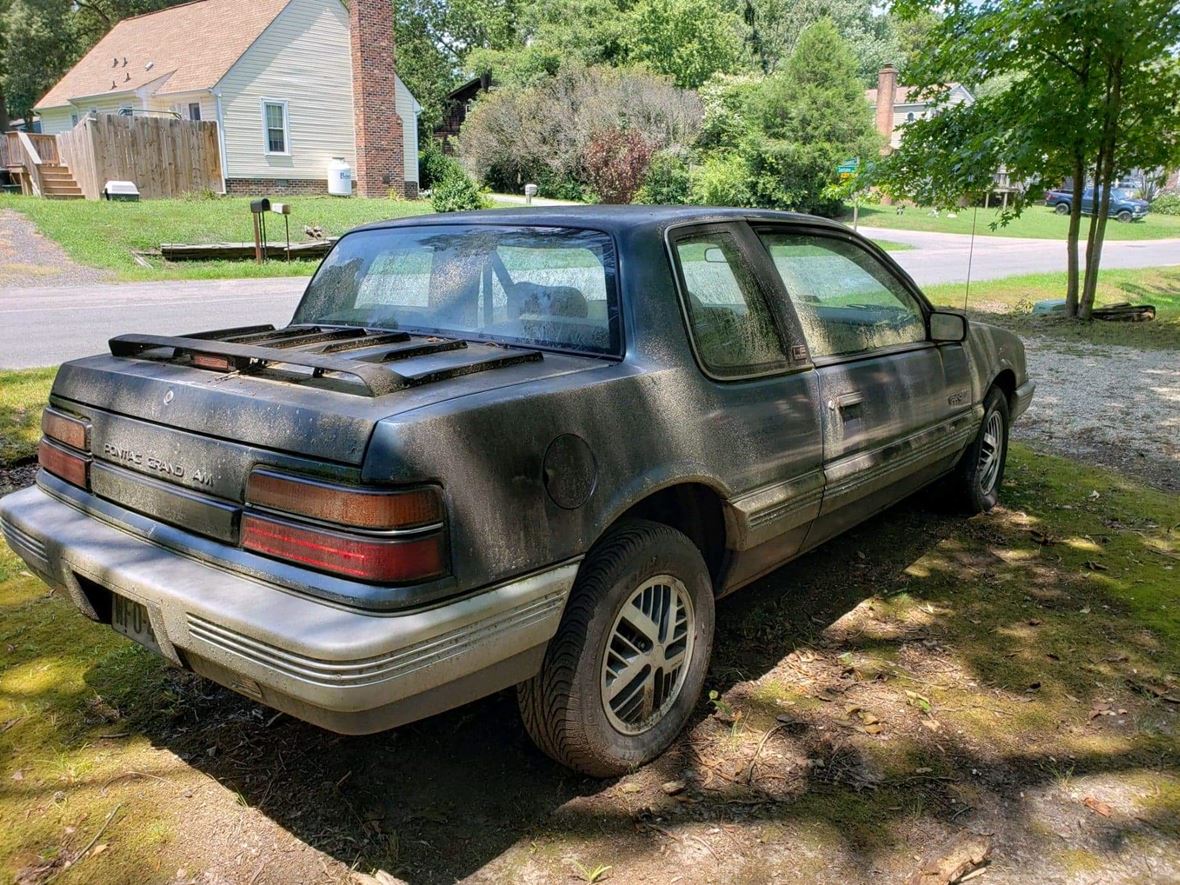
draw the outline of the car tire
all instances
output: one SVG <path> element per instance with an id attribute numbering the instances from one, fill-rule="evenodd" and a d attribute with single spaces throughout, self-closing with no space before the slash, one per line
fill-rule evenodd
<path id="1" fill-rule="evenodd" d="M 581 566 L 557 632 L 550 642 L 539 674 L 518 686 L 518 702 L 525 728 L 539 748 L 556 761 L 594 778 L 620 775 L 655 758 L 667 748 L 683 728 L 699 699 L 711 652 L 714 623 L 714 591 L 701 551 L 682 533 L 664 524 L 629 519 L 610 531 L 591 550 Z M 678 653 L 683 661 L 672 676 L 652 661 L 674 659 Z"/>
<path id="2" fill-rule="evenodd" d="M 1064 215 L 1069 214 L 1070 210 L 1070 204 L 1063 202 L 1057 202 L 1054 207 L 1055 214 Z"/>
<path id="3" fill-rule="evenodd" d="M 1116 218 L 1120 223 L 1129 223 L 1133 221 L 1133 213 L 1128 210 L 1122 210 L 1117 213 Z"/>
<path id="4" fill-rule="evenodd" d="M 1007 458 L 1010 420 L 1007 398 L 1000 389 L 993 386 L 984 399 L 984 416 L 977 434 L 962 456 L 951 478 L 951 488 L 955 503 L 966 513 L 973 514 L 990 511 L 998 502 Z"/>

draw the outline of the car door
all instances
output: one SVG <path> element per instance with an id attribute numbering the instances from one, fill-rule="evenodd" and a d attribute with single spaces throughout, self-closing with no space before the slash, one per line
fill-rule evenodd
<path id="1" fill-rule="evenodd" d="M 805 544 L 809 547 L 839 532 L 906 495 L 951 467 L 974 430 L 967 356 L 961 343 L 934 345 L 928 335 L 928 306 L 916 289 L 883 255 L 852 236 L 827 228 L 760 226 L 756 232 L 801 326 L 816 372 L 821 403 L 825 489 L 819 516 Z"/>
<path id="2" fill-rule="evenodd" d="M 729 592 L 776 567 L 799 551 L 821 504 L 824 482 L 818 384 L 800 333 L 771 294 L 765 274 L 759 274 L 762 248 L 745 222 L 685 226 L 670 231 L 668 239 L 677 274 L 683 312 L 694 355 L 705 380 L 705 405 L 718 461 L 731 463 L 731 554 L 723 590 Z"/>

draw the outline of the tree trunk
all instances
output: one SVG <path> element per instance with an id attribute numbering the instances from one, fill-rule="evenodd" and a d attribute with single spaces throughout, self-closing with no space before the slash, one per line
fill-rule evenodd
<path id="1" fill-rule="evenodd" d="M 1095 181 L 1095 196 L 1100 198 L 1093 207 L 1094 213 L 1082 292 L 1079 309 L 1079 317 L 1090 320 L 1095 300 L 1102 249 L 1109 210 L 1111 189 L 1114 176 L 1119 117 L 1121 113 L 1123 59 L 1119 58 L 1112 66 L 1107 94 L 1108 98 L 1104 124 L 1101 167 Z"/>
<path id="2" fill-rule="evenodd" d="M 1074 319 L 1078 314 L 1080 281 L 1079 244 L 1079 237 L 1082 213 L 1082 198 L 1085 182 L 1085 167 L 1082 149 L 1078 147 L 1074 152 L 1072 173 L 1073 177 L 1070 216 L 1067 237 L 1067 277 L 1066 316 Z"/>

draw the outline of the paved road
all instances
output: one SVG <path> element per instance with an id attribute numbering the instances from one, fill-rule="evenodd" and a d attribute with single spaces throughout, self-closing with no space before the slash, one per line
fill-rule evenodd
<path id="1" fill-rule="evenodd" d="M 54 364 L 105 349 L 108 338 L 127 331 L 172 334 L 267 322 L 279 324 L 290 319 L 306 281 L 303 277 L 266 279 L 0 288 L 0 368 L 20 368 Z M 959 235 L 863 228 L 866 235 L 912 244 L 915 249 L 891 253 L 921 285 L 966 280 L 970 238 Z M 1057 241 L 993 237 L 976 237 L 971 279 L 980 280 L 1034 272 L 1065 269 L 1065 246 Z M 1180 265 L 1180 240 L 1106 243 L 1102 265 L 1107 268 Z"/>
<path id="2" fill-rule="evenodd" d="M 921 285 L 963 282 L 968 278 L 969 257 L 972 280 L 984 280 L 1039 272 L 1064 271 L 1066 267 L 1066 251 L 1064 241 L 990 236 L 976 236 L 972 255 L 970 237 L 962 235 L 887 229 L 862 226 L 860 232 L 875 239 L 906 243 L 914 249 L 890 253 Z M 1103 248 L 1102 267 L 1106 269 L 1180 265 L 1180 239 L 1149 241 L 1107 241 Z"/>

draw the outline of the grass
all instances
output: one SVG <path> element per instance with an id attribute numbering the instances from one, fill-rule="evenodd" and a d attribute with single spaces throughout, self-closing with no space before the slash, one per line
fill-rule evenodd
<path id="1" fill-rule="evenodd" d="M 1034 303 L 1041 300 L 1065 298 L 1066 279 L 1065 273 L 1036 274 L 975 283 L 971 287 L 967 306 L 969 312 L 983 320 L 1010 328 L 1022 334 L 1039 334 L 1062 340 L 1157 349 L 1180 350 L 1180 266 L 1129 270 L 1114 269 L 1101 271 L 1096 301 L 1099 306 L 1121 302 L 1154 305 L 1157 309 L 1156 320 L 1147 322 L 1072 321 L 1060 318 L 1034 317 L 1031 312 Z M 963 308 L 965 285 L 957 283 L 926 287 L 924 291 L 935 304 Z"/>
<path id="2" fill-rule="evenodd" d="M 1057 215 L 1052 209 L 1042 205 L 1034 205 L 1025 209 L 1021 216 L 1004 226 L 998 226 L 999 210 L 979 208 L 977 218 L 972 208 L 957 210 L 953 218 L 944 210 L 936 217 L 929 214 L 930 210 L 909 205 L 900 216 L 893 206 L 867 206 L 860 209 L 859 224 L 870 227 L 970 235 L 974 219 L 976 235 L 1065 240 L 1068 227 L 1068 216 Z M 1105 236 L 1106 240 L 1148 240 L 1180 237 L 1180 216 L 1170 216 L 1153 213 L 1141 221 L 1124 224 L 1111 219 L 1108 223 Z M 1089 217 L 1083 217 L 1083 238 L 1088 227 Z M 851 224 L 851 214 L 840 219 L 847 224 Z"/>
<path id="3" fill-rule="evenodd" d="M 1180 610 L 1174 578 L 1180 566 L 1180 500 L 1117 476 L 1015 446 L 1004 508 L 969 522 L 905 504 L 719 606 L 717 657 L 709 679 L 745 723 L 739 734 L 711 717 L 699 721 L 672 754 L 626 778 L 635 790 L 563 775 L 526 746 L 504 700 L 454 712 L 385 737 L 341 739 L 285 718 L 270 728 L 270 713 L 175 671 L 50 595 L 11 553 L 0 549 L 0 869 L 9 878 L 60 882 L 169 880 L 178 868 L 227 872 L 222 833 L 242 829 L 241 843 L 268 846 L 285 830 L 336 858 L 334 870 L 400 864 L 408 881 L 438 881 L 502 864 L 526 879 L 568 877 L 572 859 L 611 860 L 610 880 L 649 879 L 664 838 L 696 845 L 722 819 L 725 868 L 702 870 L 700 878 L 764 882 L 766 843 L 796 845 L 799 878 L 838 877 L 846 857 L 865 857 L 891 881 L 900 880 L 931 837 L 972 824 L 973 808 L 1004 799 L 1033 851 L 1068 869 L 1084 863 L 1088 827 L 1104 825 L 1080 804 L 1092 781 L 1123 786 L 1133 799 L 1111 803 L 1157 857 L 1174 852 L 1180 785 L 1175 709 L 1152 692 L 1170 691 L 1180 667 Z M 246 880 L 262 865 L 272 879 L 299 879 L 282 865 L 307 854 L 280 845 L 223 878 Z M 1038 818 L 1049 799 L 1015 803 L 1026 792 L 1060 801 L 1071 821 L 1071 853 L 1064 855 L 1055 826 Z M 663 795 L 660 782 L 688 776 L 687 804 Z M 457 845 L 454 858 L 396 849 L 421 843 Z M 76 856 L 114 812 L 96 853 Z M 784 756 L 823 763 L 801 777 Z M 856 709 L 872 710 L 881 731 L 866 732 Z M 394 820 L 396 840 L 368 822 Z M 1103 847 L 1102 864 L 1110 864 L 1122 849 Z M 583 880 L 605 877 L 587 865 Z M 455 775 L 455 764 L 482 775 Z"/>
<path id="4" fill-rule="evenodd" d="M 270 261 L 260 266 L 250 261 L 181 262 L 167 263 L 158 257 L 148 258 L 150 269 L 138 265 L 132 253 L 156 251 L 162 243 L 250 242 L 254 239 L 248 198 L 203 198 L 148 200 L 134 204 L 99 201 L 53 201 L 13 195 L 0 195 L 0 208 L 17 210 L 34 222 L 42 234 L 60 244 L 73 261 L 112 272 L 121 280 L 200 279 L 311 274 L 317 261 Z M 327 197 L 294 197 L 289 200 L 292 243 L 309 241 L 303 227 L 321 227 L 326 235 L 339 235 L 358 225 L 379 220 L 429 213 L 432 209 L 427 201 L 343 199 Z M 273 243 L 283 239 L 282 218 L 273 214 L 268 217 L 268 237 Z"/>
<path id="5" fill-rule="evenodd" d="M 57 370 L 55 367 L 16 371 L 0 371 L 0 468 L 35 456 L 37 442 L 40 436 L 40 417 Z"/>

